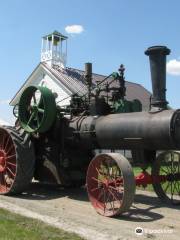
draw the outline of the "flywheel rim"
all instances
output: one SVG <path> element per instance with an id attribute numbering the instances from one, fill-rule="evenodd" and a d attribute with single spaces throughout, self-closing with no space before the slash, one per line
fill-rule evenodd
<path id="1" fill-rule="evenodd" d="M 49 129 L 52 125 L 55 119 L 56 115 L 56 107 L 55 98 L 51 90 L 45 87 L 37 86 L 29 86 L 29 87 L 25 89 L 21 96 L 19 103 L 18 113 L 20 124 L 25 131 L 29 133 L 38 132 L 45 132 L 49 130 Z"/>

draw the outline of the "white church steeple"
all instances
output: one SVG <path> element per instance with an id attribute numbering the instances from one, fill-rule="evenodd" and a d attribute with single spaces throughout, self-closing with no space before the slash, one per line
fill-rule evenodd
<path id="1" fill-rule="evenodd" d="M 49 34 L 43 37 L 42 38 L 41 57 L 41 62 L 46 62 L 51 66 L 59 66 L 63 68 L 67 67 L 66 66 L 67 56 L 67 39 L 69 38 L 56 31 L 55 31 L 51 34 Z"/>

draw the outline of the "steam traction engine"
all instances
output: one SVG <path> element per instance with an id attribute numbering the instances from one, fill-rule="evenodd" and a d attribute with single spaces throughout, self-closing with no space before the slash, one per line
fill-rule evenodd
<path id="1" fill-rule="evenodd" d="M 119 69 L 119 73 L 112 73 L 110 79 L 106 79 L 94 85 L 91 78 L 92 69 L 91 64 L 86 64 L 85 75 L 88 91 L 83 97 L 77 94 L 72 95 L 70 105 L 66 107 L 59 107 L 56 102 L 56 97 L 48 88 L 31 86 L 22 93 L 18 107 L 18 117 L 15 128 L 4 126 L 0 128 L 0 193 L 9 195 L 20 193 L 25 190 L 33 177 L 41 182 L 56 183 L 65 187 L 72 186 L 81 186 L 86 183 L 89 198 L 93 206 L 99 214 L 106 216 L 113 216 L 128 211 L 133 201 L 136 185 L 145 187 L 149 184 L 152 184 L 157 195 L 165 202 L 176 203 L 180 200 L 180 155 L 178 151 L 180 147 L 180 111 L 168 109 L 165 93 L 166 89 L 166 56 L 171 52 L 167 47 L 156 46 L 147 49 L 145 54 L 149 56 L 150 60 L 153 93 L 149 111 L 142 111 L 142 106 L 139 100 L 128 101 L 124 98 L 126 93 L 123 64 Z M 132 151 L 133 160 L 138 157 L 142 170 L 139 175 L 134 177 L 130 162 L 122 155 L 113 151 L 117 149 L 127 149 Z M 96 149 L 110 150 L 108 153 L 95 154 Z M 146 170 L 151 166 L 151 172 Z M 111 83 L 116 82 L 116 86 Z"/>

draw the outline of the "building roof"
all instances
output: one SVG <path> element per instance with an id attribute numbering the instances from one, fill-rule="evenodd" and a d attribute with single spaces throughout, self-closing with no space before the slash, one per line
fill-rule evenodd
<path id="1" fill-rule="evenodd" d="M 68 68 L 64 69 L 60 67 L 51 67 L 47 64 L 45 63 L 41 63 L 44 67 L 50 71 L 62 84 L 74 94 L 74 93 L 78 93 L 81 95 L 82 95 L 87 92 L 87 88 L 84 82 L 84 79 L 83 70 L 81 74 L 75 69 Z"/>
<path id="2" fill-rule="evenodd" d="M 87 87 L 85 83 L 84 72 L 84 71 L 77 69 L 71 68 L 51 67 L 46 63 L 43 62 L 38 65 L 30 76 L 20 89 L 13 98 L 10 103 L 10 105 L 15 105 L 25 87 L 29 86 L 27 84 L 32 85 L 32 76 L 35 71 L 39 71 L 37 70 L 42 67 L 45 71 L 50 72 L 54 77 L 57 80 L 67 89 L 73 94 L 77 92 L 80 96 L 81 95 L 85 94 L 87 91 Z M 142 86 L 139 84 L 127 81 L 125 82 L 126 90 L 126 99 L 128 100 L 139 99 L 143 105 L 143 109 L 145 110 L 149 109 L 149 106 L 151 93 Z M 106 76 L 94 73 L 92 75 L 92 80 L 93 84 L 94 84 L 103 80 Z M 115 87 L 118 83 L 114 82 L 113 84 Z M 112 81 L 112 77 L 107 80 Z"/>
<path id="3" fill-rule="evenodd" d="M 45 39 L 51 37 L 53 35 L 59 37 L 60 37 L 65 40 L 66 39 L 68 39 L 68 37 L 55 30 L 55 31 L 50 34 L 47 35 L 43 37 Z"/>

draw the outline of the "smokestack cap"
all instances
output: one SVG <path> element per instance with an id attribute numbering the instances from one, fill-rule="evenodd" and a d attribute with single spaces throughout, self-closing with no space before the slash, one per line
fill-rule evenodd
<path id="1" fill-rule="evenodd" d="M 170 49 L 165 46 L 151 46 L 153 47 L 149 47 L 145 52 L 145 54 L 149 56 L 150 55 L 158 54 L 169 55 L 170 53 Z"/>

